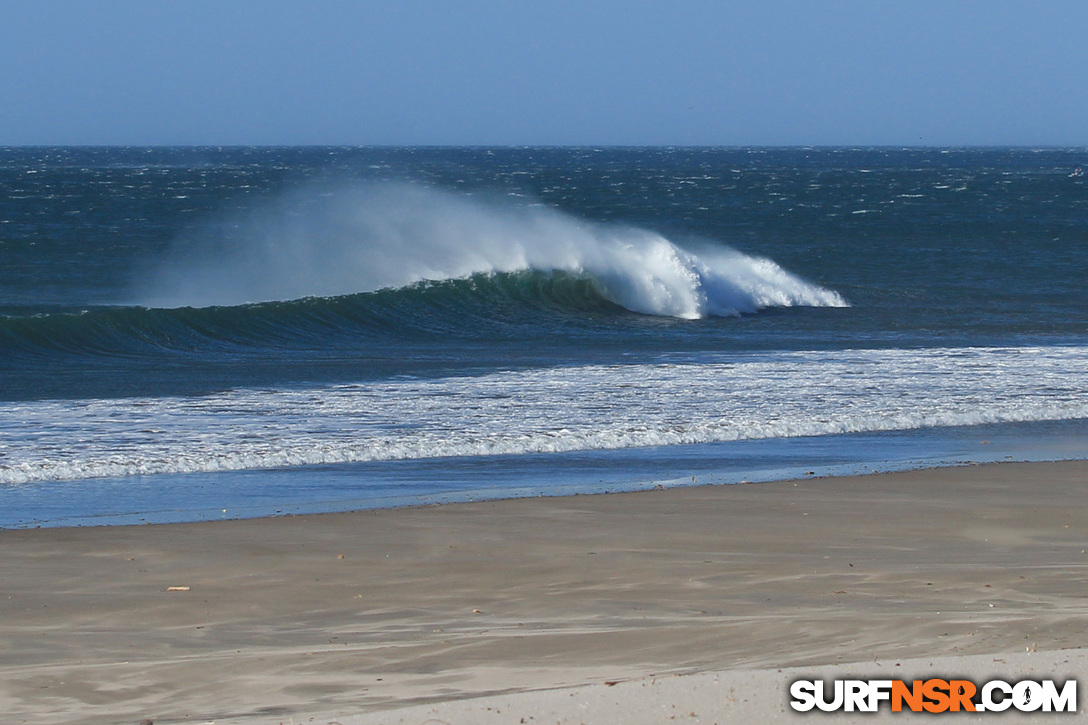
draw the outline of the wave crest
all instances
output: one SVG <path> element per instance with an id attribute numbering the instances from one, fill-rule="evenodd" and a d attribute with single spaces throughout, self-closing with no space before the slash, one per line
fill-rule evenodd
<path id="1" fill-rule="evenodd" d="M 140 286 L 140 304 L 156 307 L 204 307 L 341 295 L 400 288 L 419 283 L 534 270 L 567 272 L 592 279 L 607 299 L 633 312 L 683 318 L 736 315 L 781 306 L 848 306 L 840 294 L 802 280 L 770 260 L 707 244 L 689 250 L 650 230 L 582 221 L 551 208 L 455 194 L 421 186 L 393 184 L 307 191 L 296 195 L 242 222 L 229 221 L 179 245 L 169 259 Z"/>

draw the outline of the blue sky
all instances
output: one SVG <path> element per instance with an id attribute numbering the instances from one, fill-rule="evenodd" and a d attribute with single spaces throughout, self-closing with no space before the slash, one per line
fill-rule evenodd
<path id="1" fill-rule="evenodd" d="M 1088 1 L 906 0 L 756 0 L 750 1 L 536 0 L 0 0 L 0 144 L 127 144 L 818 145 L 1088 145 Z"/>

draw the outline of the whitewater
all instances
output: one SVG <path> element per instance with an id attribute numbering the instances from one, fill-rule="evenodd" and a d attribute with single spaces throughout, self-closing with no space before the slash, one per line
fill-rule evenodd
<path id="1" fill-rule="evenodd" d="M 234 390 L 202 397 L 82 401 L 78 406 L 48 400 L 0 409 L 0 429 L 27 432 L 7 437 L 0 484 L 99 477 L 225 471 L 406 459 L 508 455 L 687 444 L 1032 421 L 1088 418 L 1088 349 L 1080 347 L 854 351 L 737 357 L 729 362 L 597 366 L 491 373 L 487 375 L 281 390 Z"/>

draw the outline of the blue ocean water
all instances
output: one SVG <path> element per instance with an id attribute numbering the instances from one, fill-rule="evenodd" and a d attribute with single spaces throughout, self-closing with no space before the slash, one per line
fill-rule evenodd
<path id="1" fill-rule="evenodd" d="M 108 524 L 217 518 L 715 482 L 729 482 L 1010 459 L 1088 458 L 1088 196 L 1083 149 L 307 148 L 6 148 L 0 156 L 0 526 Z"/>

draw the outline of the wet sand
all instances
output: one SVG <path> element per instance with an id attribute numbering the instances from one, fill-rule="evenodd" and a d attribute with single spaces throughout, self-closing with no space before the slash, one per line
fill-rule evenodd
<path id="1" fill-rule="evenodd" d="M 705 486 L 636 493 L 513 500 L 394 510 L 178 525 L 0 531 L 0 711 L 9 723 L 203 723 L 414 722 L 486 722 L 456 710 L 490 701 L 461 702 L 486 695 L 521 698 L 523 709 L 508 722 L 638 722 L 611 708 L 591 717 L 584 707 L 564 715 L 548 704 L 524 705 L 560 687 L 573 704 L 582 692 L 647 692 L 649 707 L 671 701 L 688 722 L 729 722 L 732 710 L 689 706 L 683 687 L 667 695 L 649 683 L 739 677 L 754 690 L 735 698 L 770 703 L 765 714 L 787 717 L 780 667 L 830 676 L 836 662 L 910 667 L 909 659 L 985 655 L 998 673 L 1005 655 L 1033 658 L 1029 665 L 1056 677 L 1083 676 L 1088 611 L 1088 462 L 994 465 L 753 485 Z"/>

